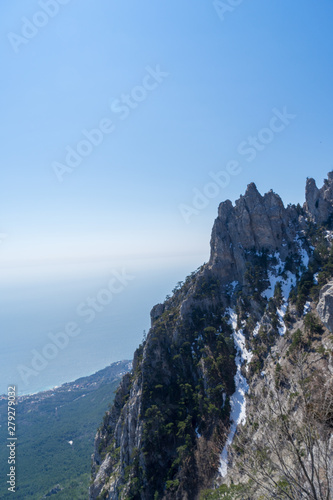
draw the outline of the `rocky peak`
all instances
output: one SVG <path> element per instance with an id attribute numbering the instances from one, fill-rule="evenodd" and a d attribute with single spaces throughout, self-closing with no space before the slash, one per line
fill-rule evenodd
<path id="1" fill-rule="evenodd" d="M 286 210 L 280 197 L 271 190 L 263 196 L 259 193 L 255 184 L 251 183 L 247 188 L 246 193 L 235 202 L 235 206 L 228 200 L 220 204 L 217 218 L 213 228 L 211 242 L 211 254 L 209 266 L 216 271 L 224 282 L 235 280 L 241 282 L 245 271 L 246 263 L 246 254 L 248 250 L 261 251 L 265 249 L 272 253 L 281 250 L 282 242 L 294 240 L 297 228 L 290 228 L 290 212 Z"/>
<path id="2" fill-rule="evenodd" d="M 293 205 L 285 208 L 281 198 L 271 190 L 262 196 L 254 183 L 248 185 L 245 195 L 236 200 L 235 205 L 229 200 L 222 202 L 218 210 L 218 215 L 213 227 L 211 241 L 211 254 L 208 268 L 216 274 L 222 282 L 227 283 L 235 280 L 244 285 L 244 275 L 250 251 L 257 253 L 265 250 L 272 254 L 278 252 L 283 261 L 291 250 L 298 253 L 297 236 L 303 234 L 307 226 L 306 217 L 319 224 L 327 222 L 333 212 L 333 170 L 325 180 L 322 188 L 318 189 L 313 178 L 307 179 L 306 188 L 306 202 L 304 206 L 305 218 Z"/>
<path id="3" fill-rule="evenodd" d="M 328 178 L 324 180 L 324 184 L 320 190 L 316 185 L 314 178 L 308 178 L 306 184 L 306 201 L 304 205 L 304 209 L 312 221 L 319 224 L 327 222 L 327 221 L 332 213 L 333 191 L 333 171 L 328 173 Z"/>

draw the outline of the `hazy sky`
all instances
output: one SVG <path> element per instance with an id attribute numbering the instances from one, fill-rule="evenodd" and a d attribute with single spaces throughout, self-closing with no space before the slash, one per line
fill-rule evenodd
<path id="1" fill-rule="evenodd" d="M 321 186 L 325 174 L 333 168 L 333 81 L 332 58 L 333 36 L 333 1 L 239 0 L 196 2 L 188 0 L 131 1 L 89 0 L 3 0 L 0 5 L 1 109 L 2 176 L 0 191 L 0 234 L 1 262 L 15 264 L 41 260 L 76 258 L 80 259 L 133 255 L 151 257 L 199 255 L 208 258 L 210 232 L 219 202 L 227 198 L 234 201 L 253 180 L 262 193 L 272 188 L 282 196 L 284 202 L 303 202 L 305 178 L 312 175 Z"/>

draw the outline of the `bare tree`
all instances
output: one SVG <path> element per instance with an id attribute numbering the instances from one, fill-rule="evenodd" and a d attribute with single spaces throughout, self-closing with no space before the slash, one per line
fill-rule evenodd
<path id="1" fill-rule="evenodd" d="M 237 435 L 231 458 L 241 474 L 249 478 L 255 492 L 256 498 L 270 498 L 296 500 L 300 499 L 315 500 L 329 500 L 333 498 L 333 439 L 332 434 L 333 412 L 333 383 L 330 374 L 319 373 L 305 362 L 305 355 L 301 353 L 294 361 L 294 373 L 285 378 L 281 368 L 277 370 L 274 383 L 267 383 L 264 387 L 263 394 L 252 397 L 252 406 L 255 410 L 250 417 L 248 423 Z M 292 379 L 292 388 L 288 383 Z"/>

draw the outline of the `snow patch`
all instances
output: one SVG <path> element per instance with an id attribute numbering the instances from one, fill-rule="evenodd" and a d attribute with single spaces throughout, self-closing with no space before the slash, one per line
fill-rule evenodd
<path id="1" fill-rule="evenodd" d="M 307 301 L 304 307 L 303 314 L 304 315 L 308 313 L 310 311 L 311 307 L 311 302 L 309 301 Z"/>
<path id="2" fill-rule="evenodd" d="M 301 261 L 303 265 L 306 269 L 308 268 L 309 260 L 309 256 L 306 250 L 303 248 L 301 239 L 300 239 L 299 235 L 297 235 L 294 241 L 297 243 L 301 256 Z"/>
<path id="3" fill-rule="evenodd" d="M 326 232 L 325 239 L 328 241 L 332 241 L 333 237 L 333 231 L 331 231 L 327 230 Z"/>
<path id="4" fill-rule="evenodd" d="M 286 333 L 287 329 L 287 328 L 284 321 L 284 317 L 286 313 L 288 306 L 288 301 L 291 288 L 293 285 L 292 283 L 291 285 L 285 288 L 282 285 L 283 302 L 280 308 L 277 309 L 277 312 L 279 320 L 280 325 L 278 328 L 278 332 L 280 336 L 282 336 Z M 295 284 L 296 282 L 296 277 L 295 279 Z"/>
<path id="5" fill-rule="evenodd" d="M 307 267 L 308 269 L 309 260 L 309 256 L 306 250 L 302 248 L 301 249 L 301 257 L 302 263 L 306 269 Z"/>
<path id="6" fill-rule="evenodd" d="M 236 287 L 239 283 L 238 281 L 234 281 L 230 283 L 230 286 L 232 287 L 232 291 L 233 293 Z"/>
<path id="7" fill-rule="evenodd" d="M 260 323 L 258 321 L 257 323 L 254 330 L 253 331 L 253 336 L 256 337 L 258 335 L 260 327 Z"/>
<path id="8" fill-rule="evenodd" d="M 285 273 L 287 276 L 285 279 L 279 275 L 281 271 L 284 267 L 284 264 L 281 260 L 280 255 L 277 253 L 272 256 L 277 259 L 277 263 L 272 269 L 268 271 L 268 278 L 270 285 L 263 293 L 262 291 L 262 296 L 267 298 L 268 301 L 271 297 L 273 299 L 275 287 L 277 283 L 281 283 L 282 293 L 285 301 L 287 301 L 289 297 L 290 293 L 292 287 L 296 285 L 296 276 L 289 271 Z"/>
<path id="9" fill-rule="evenodd" d="M 287 328 L 284 321 L 284 314 L 285 316 L 286 309 L 286 307 L 284 311 L 284 305 L 279 309 L 277 309 L 277 312 L 279 320 L 280 326 L 279 324 L 278 331 L 279 335 L 282 336 L 286 334 Z"/>
<path id="10" fill-rule="evenodd" d="M 296 276 L 289 271 L 288 271 L 283 274 L 287 277 L 284 278 L 280 275 L 281 271 L 284 267 L 284 265 L 278 253 L 271 255 L 277 259 L 277 263 L 272 269 L 268 271 L 268 278 L 271 285 L 261 294 L 268 300 L 273 298 L 274 294 L 275 286 L 280 283 L 282 292 L 283 300 L 282 305 L 277 310 L 280 325 L 278 329 L 279 334 L 282 336 L 286 333 L 287 329 L 284 321 L 284 317 L 287 310 L 289 297 L 292 287 L 296 286 Z M 302 264 L 305 258 L 302 253 Z M 305 250 L 301 250 L 306 254 L 308 260 L 308 256 Z"/>
<path id="11" fill-rule="evenodd" d="M 246 423 L 246 403 L 245 396 L 249 388 L 247 381 L 241 372 L 241 366 L 245 361 L 249 362 L 252 358 L 252 354 L 246 347 L 246 340 L 242 329 L 237 330 L 237 314 L 229 307 L 227 311 L 229 313 L 230 319 L 233 330 L 233 336 L 236 349 L 237 352 L 235 360 L 237 371 L 235 377 L 234 377 L 236 389 L 235 393 L 230 398 L 231 413 L 230 415 L 231 425 L 228 437 L 220 457 L 219 473 L 223 477 L 227 474 L 228 462 L 228 449 L 232 442 L 238 425 Z"/>
<path id="12" fill-rule="evenodd" d="M 195 430 L 195 432 L 197 436 L 197 438 L 201 438 L 201 435 L 198 430 L 198 427 L 196 427 Z"/>
<path id="13" fill-rule="evenodd" d="M 281 284 L 283 298 L 283 302 L 281 307 L 277 309 L 277 312 L 279 319 L 280 326 L 278 328 L 278 333 L 282 336 L 286 333 L 287 329 L 284 320 L 288 305 L 288 301 L 291 290 L 291 288 L 296 286 L 296 276 L 289 271 L 285 273 L 288 277 L 284 278 L 279 275 L 281 269 L 283 269 L 283 263 L 281 260 L 280 256 L 277 252 L 273 255 L 277 260 L 277 265 L 272 268 L 268 273 L 268 278 L 270 282 L 270 286 L 262 295 L 269 299 L 274 296 L 274 290 L 277 283 Z M 298 245 L 302 264 L 307 270 L 309 262 L 309 256 L 307 251 L 302 246 L 302 242 L 298 234 L 295 239 L 295 241 Z"/>

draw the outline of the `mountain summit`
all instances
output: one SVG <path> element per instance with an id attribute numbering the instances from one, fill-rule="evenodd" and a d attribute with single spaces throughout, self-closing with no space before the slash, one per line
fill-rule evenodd
<path id="1" fill-rule="evenodd" d="M 280 197 L 271 190 L 262 196 L 252 182 L 234 205 L 228 200 L 220 204 L 212 232 L 210 260 L 175 288 L 172 296 L 151 310 L 151 327 L 146 339 L 135 352 L 132 372 L 123 378 L 111 410 L 107 412 L 96 436 L 90 498 L 159 500 L 214 498 L 207 488 L 218 488 L 215 498 L 239 498 L 252 500 L 258 498 L 331 498 L 333 442 L 330 435 L 333 424 L 332 343 L 333 311 L 333 171 L 319 190 L 312 178 L 306 181 L 306 204 L 284 206 Z"/>

